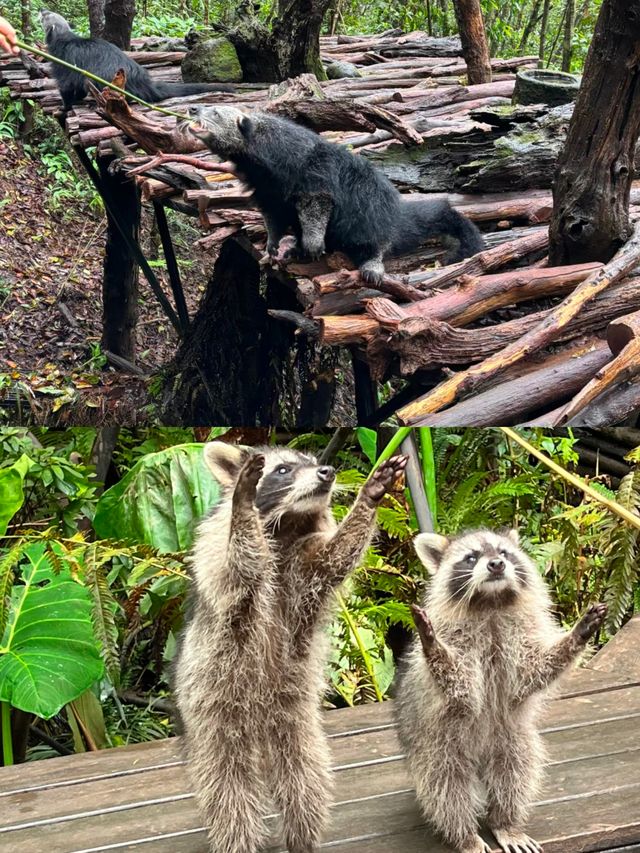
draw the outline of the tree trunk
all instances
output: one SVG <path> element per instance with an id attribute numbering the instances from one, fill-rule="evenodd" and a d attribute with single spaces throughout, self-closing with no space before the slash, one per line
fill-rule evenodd
<path id="1" fill-rule="evenodd" d="M 571 68 L 573 34 L 575 7 L 575 0 L 567 0 L 565 12 L 563 47 L 562 60 L 562 72 L 570 72 Z"/>
<path id="2" fill-rule="evenodd" d="M 529 18 L 524 28 L 518 48 L 518 54 L 523 54 L 526 50 L 528 42 L 538 20 L 541 0 L 534 0 Z"/>
<path id="3" fill-rule="evenodd" d="M 136 341 L 136 329 L 138 314 L 138 269 L 135 257 L 131 253 L 111 215 L 107 212 L 107 232 L 104 262 L 103 289 L 103 325 L 102 348 L 135 363 Z M 131 238 L 137 241 L 139 237 L 140 215 L 140 203 L 135 183 L 120 175 L 112 176 L 108 169 L 111 159 L 102 157 L 98 161 L 100 174 L 103 184 L 109 191 L 111 203 L 114 207 L 113 214 Z"/>
<path id="4" fill-rule="evenodd" d="M 469 84 L 491 83 L 491 70 L 489 53 L 482 14 L 479 0 L 454 0 L 454 8 L 462 45 L 463 53 L 468 69 L 468 80 Z"/>
<path id="5" fill-rule="evenodd" d="M 87 0 L 90 34 L 91 38 L 102 38 L 104 33 L 105 21 L 105 0 Z"/>
<path id="6" fill-rule="evenodd" d="M 246 15 L 230 29 L 218 23 L 214 28 L 224 32 L 235 46 L 242 69 L 244 81 L 274 83 L 306 73 L 314 73 L 318 79 L 325 79 L 324 67 L 320 57 L 319 37 L 324 15 L 332 0 L 280 0 L 277 15 L 270 30 L 260 21 L 252 15 Z"/>
<path id="7" fill-rule="evenodd" d="M 550 0 L 544 0 L 542 16 L 540 28 L 539 53 L 539 66 L 541 69 L 544 65 L 546 42 L 546 31 L 548 26 L 550 7 L 551 5 Z"/>
<path id="8" fill-rule="evenodd" d="M 128 50 L 130 46 L 132 26 L 135 15 L 135 0 L 104 0 L 104 17 L 105 23 L 103 37 L 123 50 Z"/>
<path id="9" fill-rule="evenodd" d="M 607 262 L 632 233 L 629 222 L 629 201 L 633 170 L 634 151 L 640 132 L 640 2 L 636 0 L 604 0 L 586 61 L 583 79 L 569 127 L 566 143 L 558 162 L 554 185 L 554 210 L 550 227 L 550 261 L 553 265 L 578 263 L 595 260 Z"/>
<path id="10" fill-rule="evenodd" d="M 295 426 L 294 402 L 296 387 L 292 355 L 296 343 L 292 329 L 269 316 L 269 308 L 289 310 L 297 305 L 295 297 L 280 281 L 267 277 L 265 286 L 261 288 L 261 269 L 246 240 L 231 238 L 223 243 L 204 297 L 192 321 L 189 334 L 182 342 L 174 359 L 163 371 L 162 419 L 168 424 L 219 425 L 234 424 L 265 426 L 277 424 Z"/>

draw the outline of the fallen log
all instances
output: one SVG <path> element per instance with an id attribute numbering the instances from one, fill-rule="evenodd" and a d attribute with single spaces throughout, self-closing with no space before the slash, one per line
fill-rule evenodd
<path id="1" fill-rule="evenodd" d="M 590 339 L 585 344 L 575 345 L 548 356 L 536 364 L 520 367 L 519 374 L 444 411 L 427 415 L 415 421 L 415 426 L 489 426 L 498 423 L 505 425 L 516 424 L 520 418 L 547 406 L 552 407 L 582 387 L 610 358 L 610 351 L 604 341 Z"/>
<path id="2" fill-rule="evenodd" d="M 464 326 L 500 307 L 568 292 L 602 266 L 598 262 L 571 266 L 542 268 L 531 267 L 485 276 L 461 276 L 458 284 L 408 305 L 395 307 L 390 317 L 388 301 L 375 299 L 368 303 L 366 309 L 367 314 L 380 322 L 384 327 L 396 327 L 402 319 L 413 317 L 425 317 L 448 321 L 455 326 Z"/>
<path id="3" fill-rule="evenodd" d="M 598 372 L 593 378 L 568 404 L 557 420 L 557 425 L 564 425 L 573 418 L 595 399 L 615 386 L 634 377 L 640 373 L 640 312 L 635 312 L 611 321 L 607 331 L 607 342 L 615 358 Z"/>
<path id="4" fill-rule="evenodd" d="M 629 416 L 636 416 L 640 408 L 640 377 L 636 376 L 631 380 L 613 388 L 608 392 L 600 396 L 569 421 L 565 426 L 597 428 L 607 427 L 624 422 Z"/>
<path id="5" fill-rule="evenodd" d="M 535 352 L 552 343 L 588 302 L 630 273 L 640 262 L 640 224 L 636 224 L 632 237 L 608 264 L 595 271 L 557 306 L 553 308 L 545 318 L 519 340 L 476 365 L 448 379 L 418 400 L 399 410 L 397 414 L 402 423 L 411 424 L 424 421 L 426 416 L 483 387 L 503 373 L 505 369 L 524 360 Z"/>
<path id="6" fill-rule="evenodd" d="M 515 342 L 549 315 L 551 308 L 499 324 L 474 328 L 456 328 L 448 323 L 427 317 L 413 318 L 401 321 L 396 330 L 372 337 L 369 332 L 368 361 L 373 377 L 379 380 L 386 376 L 389 365 L 393 359 L 398 359 L 400 375 L 409 376 L 419 370 L 428 370 L 438 366 L 468 365 L 479 361 Z M 603 328 L 603 318 L 612 319 L 623 315 L 631 308 L 640 308 L 640 277 L 626 279 L 602 293 L 584 307 L 557 338 L 558 343 L 596 332 Z M 344 340 L 344 344 L 363 343 L 360 338 L 354 340 Z"/>

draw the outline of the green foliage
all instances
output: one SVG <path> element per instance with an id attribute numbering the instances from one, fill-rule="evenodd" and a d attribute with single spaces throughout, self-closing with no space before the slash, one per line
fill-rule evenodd
<path id="1" fill-rule="evenodd" d="M 14 585 L 9 612 L 0 646 L 0 701 L 47 719 L 53 716 L 67 703 L 78 697 L 102 675 L 103 666 L 92 629 L 90 597 L 82 584 L 73 578 L 68 566 L 62 565 L 57 571 L 45 551 L 45 543 L 32 543 L 22 550 L 20 582 Z"/>
<path id="2" fill-rule="evenodd" d="M 98 503 L 94 520 L 94 529 L 101 538 L 117 538 L 148 543 L 161 552 L 173 552 L 187 550 L 192 542 L 195 524 L 218 501 L 220 490 L 204 463 L 201 444 L 186 444 L 162 451 L 145 455 L 119 483 L 104 493 Z"/>

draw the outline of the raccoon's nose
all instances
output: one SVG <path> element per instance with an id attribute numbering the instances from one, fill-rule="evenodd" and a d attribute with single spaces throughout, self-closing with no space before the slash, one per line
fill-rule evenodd
<path id="1" fill-rule="evenodd" d="M 332 482 L 335 478 L 335 469 L 331 466 L 322 466 L 317 469 L 317 475 L 320 480 L 324 482 Z"/>
<path id="2" fill-rule="evenodd" d="M 505 564 L 503 560 L 499 558 L 494 558 L 488 561 L 487 566 L 488 570 L 493 574 L 498 575 L 504 573 L 505 568 Z"/>

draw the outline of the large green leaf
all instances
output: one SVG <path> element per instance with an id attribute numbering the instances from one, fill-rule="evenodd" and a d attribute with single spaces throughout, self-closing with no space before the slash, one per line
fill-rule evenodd
<path id="1" fill-rule="evenodd" d="M 88 591 L 72 577 L 68 568 L 64 567 L 56 575 L 45 552 L 45 543 L 35 543 L 24 551 L 26 562 L 22 571 L 22 583 L 13 587 L 9 616 L 0 645 L 0 700 L 47 719 L 53 716 L 67 703 L 77 698 L 103 675 L 104 667 L 94 634 L 91 616 L 91 601 Z"/>
<path id="2" fill-rule="evenodd" d="M 15 465 L 8 468 L 0 469 L 0 537 L 5 535 L 9 523 L 15 514 L 22 506 L 24 501 L 23 482 L 23 477 Z"/>
<path id="3" fill-rule="evenodd" d="M 99 537 L 130 540 L 147 543 L 162 552 L 176 552 L 190 549 L 196 524 L 219 499 L 221 489 L 204 462 L 201 443 L 191 443 L 172 447 L 162 451 L 145 455 L 118 484 L 105 491 L 98 502 L 93 524 Z"/>

